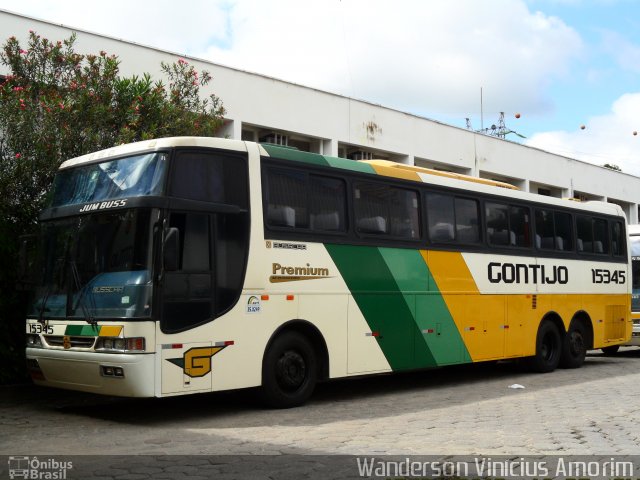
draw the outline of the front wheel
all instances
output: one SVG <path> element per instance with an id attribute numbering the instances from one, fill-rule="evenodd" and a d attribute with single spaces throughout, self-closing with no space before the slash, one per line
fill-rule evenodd
<path id="1" fill-rule="evenodd" d="M 560 361 L 560 366 L 563 368 L 579 368 L 584 362 L 586 355 L 587 348 L 586 333 L 584 326 L 581 323 L 573 322 L 568 331 L 564 339 Z"/>
<path id="2" fill-rule="evenodd" d="M 529 365 L 534 372 L 545 373 L 555 370 L 559 364 L 562 348 L 561 336 L 555 324 L 550 321 L 543 321 L 539 327 L 536 340 L 536 354 L 528 360 Z"/>
<path id="3" fill-rule="evenodd" d="M 298 332 L 289 331 L 278 336 L 269 347 L 263 360 L 262 383 L 262 392 L 264 400 L 269 406 L 277 408 L 289 408 L 301 405 L 310 397 L 315 387 L 317 379 L 318 366 L 314 348 L 307 338 Z"/>

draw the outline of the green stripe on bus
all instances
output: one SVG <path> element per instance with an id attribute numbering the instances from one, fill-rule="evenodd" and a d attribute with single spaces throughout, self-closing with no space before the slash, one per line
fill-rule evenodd
<path id="1" fill-rule="evenodd" d="M 419 251 L 404 249 L 327 245 L 328 250 L 338 268 L 371 329 L 380 333 L 379 344 L 393 369 L 430 367 L 472 361 L 462 337 L 432 276 Z"/>
<path id="2" fill-rule="evenodd" d="M 267 144 L 262 144 L 263 147 L 271 157 L 287 160 L 289 160 L 311 164 L 321 166 L 329 166 L 329 164 L 325 157 L 319 154 L 301 151 L 296 149 L 290 148 Z"/>
<path id="3" fill-rule="evenodd" d="M 435 360 L 427 347 L 415 352 L 413 341 L 406 339 L 416 339 L 421 335 L 415 321 L 415 302 L 407 301 L 379 249 L 375 247 L 369 247 L 342 245 L 325 245 L 341 274 L 372 331 L 379 333 L 378 342 L 392 369 L 396 370 L 414 368 L 421 366 L 436 366 Z"/>
<path id="4" fill-rule="evenodd" d="M 413 314 L 419 332 L 414 342 L 416 367 L 430 366 L 429 361 L 431 357 L 435 359 L 436 365 L 443 365 L 471 361 L 462 337 L 432 276 L 428 267 L 419 251 L 415 250 L 387 248 L 379 248 L 381 253 Z"/>
<path id="5" fill-rule="evenodd" d="M 291 148 L 268 144 L 262 144 L 263 147 L 271 157 L 300 162 L 321 166 L 328 166 L 365 173 L 376 174 L 375 170 L 370 165 L 352 160 L 341 158 L 325 156 L 320 154 L 301 151 Z"/>
<path id="6" fill-rule="evenodd" d="M 100 326 L 95 327 L 90 325 L 67 325 L 65 331 L 65 335 L 76 336 L 97 336 L 100 330 Z"/>

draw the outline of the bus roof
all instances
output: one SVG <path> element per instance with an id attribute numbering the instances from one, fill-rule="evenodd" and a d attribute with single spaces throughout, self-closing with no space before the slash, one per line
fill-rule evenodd
<path id="1" fill-rule="evenodd" d="M 276 158 L 323 166 L 352 170 L 373 174 L 457 189 L 506 197 L 530 202 L 534 202 L 599 213 L 618 216 L 625 216 L 622 208 L 616 204 L 598 201 L 591 201 L 583 202 L 560 198 L 540 195 L 523 191 L 510 184 L 481 178 L 401 164 L 385 160 L 372 160 L 358 161 L 299 151 L 295 149 L 269 144 L 261 144 L 268 155 Z"/>
<path id="2" fill-rule="evenodd" d="M 354 171 L 424 183 L 457 189 L 489 194 L 531 202 L 536 202 L 611 215 L 624 216 L 622 208 L 616 204 L 598 201 L 576 202 L 569 203 L 568 199 L 544 196 L 522 191 L 516 187 L 507 183 L 449 172 L 445 172 L 383 160 L 357 161 L 302 151 L 292 148 L 268 144 L 258 144 L 261 154 L 267 156 L 320 166 Z M 199 147 L 223 149 L 238 151 L 247 151 L 247 142 L 213 137 L 170 137 L 142 141 L 118 146 L 91 153 L 65 161 L 59 168 L 63 169 L 112 157 L 118 157 L 174 147 Z"/>

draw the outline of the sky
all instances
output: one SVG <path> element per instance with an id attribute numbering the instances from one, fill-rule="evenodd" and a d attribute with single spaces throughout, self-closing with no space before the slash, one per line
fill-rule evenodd
<path id="1" fill-rule="evenodd" d="M 599 165 L 616 164 L 624 172 L 640 176 L 640 1 L 634 0 L 182 0 L 111 0 L 107 3 L 90 0 L 0 0 L 0 9 L 106 35 L 340 94 L 466 128 L 467 120 L 475 131 L 498 123 L 501 111 L 507 128 L 526 138 L 510 133 L 507 139 Z"/>

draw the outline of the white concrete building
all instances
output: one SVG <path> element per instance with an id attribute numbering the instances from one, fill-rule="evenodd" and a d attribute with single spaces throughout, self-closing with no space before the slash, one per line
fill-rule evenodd
<path id="1" fill-rule="evenodd" d="M 441 169 L 509 182 L 526 191 L 559 197 L 571 197 L 609 201 L 622 206 L 630 223 L 638 223 L 638 209 L 640 202 L 640 178 L 495 137 L 477 133 L 400 111 L 272 78 L 161 50 L 23 16 L 0 10 L 1 42 L 14 35 L 25 45 L 30 29 L 53 41 L 68 38 L 73 31 L 77 33 L 76 51 L 80 53 L 96 53 L 102 50 L 119 57 L 123 76 L 149 72 L 155 78 L 161 78 L 160 63 L 185 58 L 199 70 L 208 70 L 214 78 L 202 93 L 214 93 L 221 98 L 227 111 L 225 129 L 221 134 L 230 138 L 288 144 L 307 151 L 349 158 L 382 158 L 404 163 Z M 0 75 L 8 73 L 0 69 Z"/>

